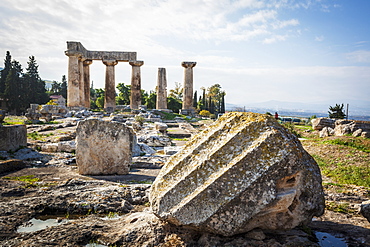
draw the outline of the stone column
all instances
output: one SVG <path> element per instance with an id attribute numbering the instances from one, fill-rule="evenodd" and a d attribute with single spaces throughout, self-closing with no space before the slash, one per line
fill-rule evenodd
<path id="1" fill-rule="evenodd" d="M 85 98 L 84 87 L 84 66 L 83 64 L 86 59 L 81 57 L 80 57 L 78 62 L 80 75 L 79 78 L 79 105 L 77 106 L 82 107 L 84 107 Z"/>
<path id="2" fill-rule="evenodd" d="M 166 73 L 166 69 L 164 68 L 158 68 L 158 69 L 157 91 L 156 108 L 157 109 L 163 109 L 161 110 L 167 109 L 167 92 L 166 90 L 167 86 Z"/>
<path id="3" fill-rule="evenodd" d="M 76 52 L 66 51 L 65 54 L 69 57 L 68 68 L 68 79 L 67 100 L 67 106 L 70 107 L 74 107 L 79 106 L 80 99 L 79 95 L 80 79 L 79 62 L 79 58 L 83 54 Z"/>
<path id="4" fill-rule="evenodd" d="M 114 67 L 118 62 L 115 60 L 103 60 L 103 62 L 106 66 L 105 87 L 105 92 L 104 109 L 108 112 L 113 112 L 115 109 L 116 104 L 115 101 L 115 93 L 116 95 L 115 88 L 115 72 Z"/>
<path id="5" fill-rule="evenodd" d="M 93 64 L 92 63 L 92 60 L 86 60 L 83 62 L 83 66 L 84 84 L 84 102 L 83 106 L 87 108 L 88 110 L 90 107 L 90 69 L 89 65 Z"/>
<path id="6" fill-rule="evenodd" d="M 193 67 L 197 66 L 196 65 L 196 62 L 181 62 L 183 63 L 181 65 L 185 68 L 184 73 L 184 90 L 183 97 L 182 114 L 191 115 L 194 113 L 193 104 Z"/>
<path id="7" fill-rule="evenodd" d="M 132 67 L 131 83 L 131 87 L 130 106 L 131 110 L 139 109 L 139 105 L 141 105 L 141 78 L 140 67 L 145 63 L 142 61 L 130 61 L 129 63 Z"/>

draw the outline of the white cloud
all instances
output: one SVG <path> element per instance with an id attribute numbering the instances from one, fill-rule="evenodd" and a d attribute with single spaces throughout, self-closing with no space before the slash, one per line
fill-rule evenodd
<path id="1" fill-rule="evenodd" d="M 349 53 L 346 54 L 346 58 L 351 62 L 358 63 L 370 63 L 370 51 L 364 50 L 360 50 L 356 51 Z"/>
<path id="2" fill-rule="evenodd" d="M 315 37 L 315 41 L 322 42 L 324 40 L 324 36 L 320 35 L 322 36 L 317 36 Z"/>

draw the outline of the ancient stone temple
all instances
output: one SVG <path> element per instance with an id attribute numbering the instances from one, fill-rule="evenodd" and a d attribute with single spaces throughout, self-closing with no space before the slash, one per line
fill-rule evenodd
<path id="1" fill-rule="evenodd" d="M 264 114 L 232 112 L 224 115 L 212 125 L 194 137 L 177 153 L 170 158 L 160 172 L 151 188 L 150 199 L 153 213 L 161 219 L 176 225 L 193 228 L 200 231 L 207 231 L 227 236 L 248 232 L 256 228 L 268 230 L 286 230 L 311 222 L 313 216 L 319 216 L 323 214 L 325 205 L 320 170 L 316 162 L 303 148 L 297 137 L 291 133 L 271 117 Z"/>
<path id="2" fill-rule="evenodd" d="M 196 65 L 196 62 L 182 62 L 181 66 L 182 65 L 185 69 L 184 72 L 184 84 L 183 103 L 182 108 L 180 113 L 186 115 L 192 115 L 194 114 L 193 101 L 193 67 L 197 66 Z"/>
<path id="3" fill-rule="evenodd" d="M 157 89 L 156 109 L 161 110 L 167 110 L 167 86 L 166 73 L 166 69 L 164 68 L 158 68 L 158 72 Z"/>
<path id="4" fill-rule="evenodd" d="M 115 108 L 115 73 L 114 66 L 118 64 L 118 62 L 128 62 L 132 67 L 131 91 L 134 96 L 131 103 L 131 107 L 138 108 L 138 102 L 141 102 L 140 95 L 141 85 L 140 66 L 143 65 L 143 61 L 136 61 L 136 52 L 101 51 L 90 51 L 84 48 L 84 46 L 79 42 L 67 41 L 67 49 L 64 53 L 69 57 L 68 70 L 68 81 L 67 104 L 68 107 L 81 107 L 90 108 L 90 72 L 89 65 L 91 65 L 93 60 L 101 60 L 106 67 L 105 86 L 105 97 L 104 108 L 108 111 L 113 111 Z M 137 92 L 139 92 L 139 96 L 137 96 Z"/>

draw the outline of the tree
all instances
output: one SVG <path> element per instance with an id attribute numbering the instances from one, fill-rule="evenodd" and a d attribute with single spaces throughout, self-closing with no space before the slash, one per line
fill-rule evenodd
<path id="1" fill-rule="evenodd" d="M 45 82 L 41 80 L 41 79 L 38 73 L 38 66 L 34 56 L 30 56 L 29 59 L 28 63 L 28 67 L 26 69 L 25 80 L 26 86 L 28 89 L 28 93 L 27 97 L 30 103 L 34 103 L 41 104 L 48 102 L 49 98 L 46 92 L 45 86 Z"/>
<path id="2" fill-rule="evenodd" d="M 60 91 L 60 95 L 62 95 L 66 100 L 67 98 L 67 82 L 65 74 L 64 76 L 63 74 L 62 79 Z"/>
<path id="3" fill-rule="evenodd" d="M 147 97 L 145 105 L 146 105 L 148 109 L 155 109 L 156 107 L 156 98 L 157 96 L 155 92 L 154 91 L 150 91 L 149 96 Z"/>
<path id="4" fill-rule="evenodd" d="M 9 51 L 7 51 L 6 54 L 6 56 L 4 60 L 4 67 L 2 71 L 1 69 L 0 76 L 0 96 L 2 96 L 4 94 L 6 85 L 5 87 L 7 77 L 10 71 L 12 66 L 11 65 L 11 56 Z"/>
<path id="5" fill-rule="evenodd" d="M 346 116 L 343 111 L 344 105 L 345 104 L 338 105 L 340 104 L 336 104 L 334 107 L 330 106 L 329 107 L 329 112 L 328 110 L 329 116 L 329 118 L 342 119 L 344 119 Z"/>
<path id="6" fill-rule="evenodd" d="M 129 105 L 130 103 L 131 86 L 129 85 L 125 85 L 124 83 L 120 83 L 115 87 L 117 88 L 119 92 L 118 97 L 116 97 L 116 103 L 119 105 Z"/>
<path id="7" fill-rule="evenodd" d="M 182 101 L 183 93 L 183 89 L 181 83 L 175 82 L 175 88 L 170 90 L 170 92 L 168 96 L 168 97 L 172 97 L 177 99 L 181 101 Z"/>
<path id="8" fill-rule="evenodd" d="M 52 84 L 51 91 L 50 89 L 50 94 L 57 95 L 61 95 L 61 83 L 56 81 L 53 81 Z"/>
<path id="9" fill-rule="evenodd" d="M 197 99 L 197 91 L 194 92 L 193 103 L 193 107 L 196 108 L 197 108 L 197 104 L 198 106 L 197 102 L 198 104 Z"/>
<path id="10" fill-rule="evenodd" d="M 182 107 L 182 102 L 178 99 L 175 98 L 171 96 L 169 97 L 167 97 L 167 108 L 171 110 L 176 113 L 179 113 L 179 111 Z"/>
<path id="11" fill-rule="evenodd" d="M 13 60 L 11 63 L 11 66 L 5 82 L 4 98 L 8 99 L 7 100 L 7 106 L 9 110 L 10 111 L 14 111 L 16 114 L 21 112 L 21 110 L 25 110 L 25 102 L 28 102 L 27 101 L 23 96 L 22 94 L 24 94 L 26 90 L 24 86 L 24 81 L 22 77 L 22 71 L 21 64 L 17 61 Z"/>

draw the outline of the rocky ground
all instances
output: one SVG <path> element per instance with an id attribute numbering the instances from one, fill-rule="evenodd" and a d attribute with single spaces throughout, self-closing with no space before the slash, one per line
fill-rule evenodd
<path id="1" fill-rule="evenodd" d="M 0 174 L 0 246 L 370 246 L 370 223 L 358 213 L 361 202 L 370 199 L 369 188 L 350 185 L 339 185 L 324 176 L 324 184 L 327 208 L 324 215 L 314 219 L 310 225 L 294 229 L 288 232 L 263 232 L 259 230 L 231 237 L 227 237 L 180 228 L 160 221 L 150 211 L 148 196 L 148 189 L 168 156 L 160 152 L 154 155 L 135 158 L 129 174 L 117 176 L 83 176 L 78 174 L 73 152 L 40 152 L 24 149 L 8 155 L 15 158 L 30 157 L 24 160 L 24 169 Z M 42 144 L 74 139 L 75 123 L 43 130 L 44 126 L 28 127 L 28 133 L 37 131 L 39 138 L 29 139 L 29 148 L 38 149 Z M 325 152 L 326 146 L 321 146 L 319 151 L 313 143 L 302 141 L 306 149 L 311 153 Z M 52 226 L 39 230 L 35 229 L 47 218 Z M 177 138 L 174 142 L 181 146 L 187 138 Z M 168 132 L 177 133 L 177 128 Z M 34 229 L 25 227 L 34 224 Z M 7 156 L 2 152 L 3 159 Z"/>

